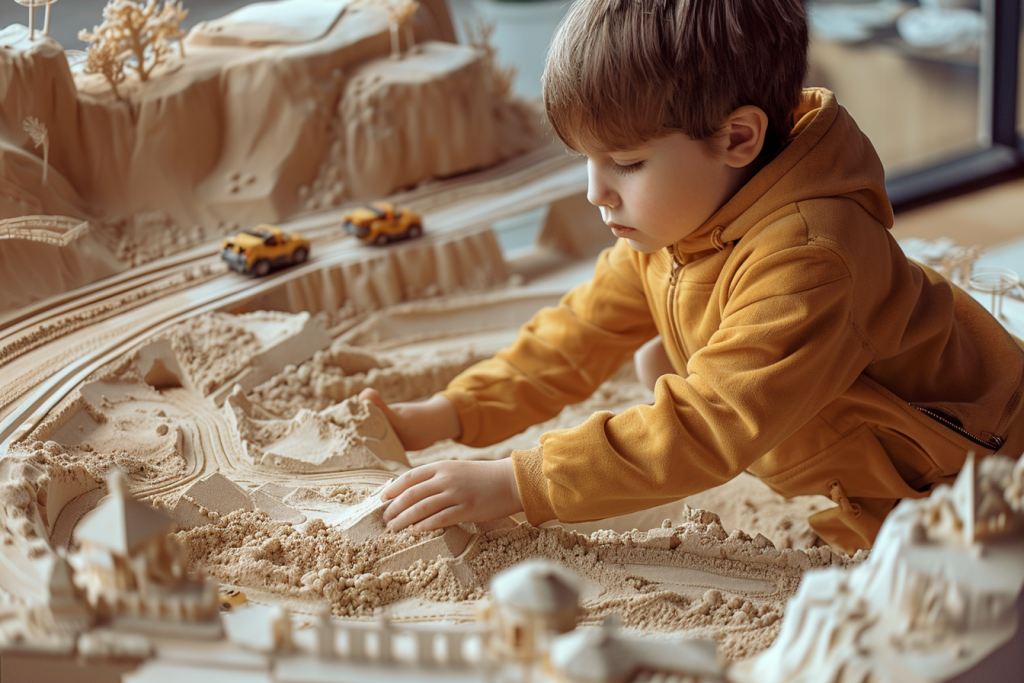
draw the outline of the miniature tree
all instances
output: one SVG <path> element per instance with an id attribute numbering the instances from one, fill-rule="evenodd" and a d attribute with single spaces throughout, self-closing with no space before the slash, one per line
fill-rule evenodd
<path id="1" fill-rule="evenodd" d="M 44 152 L 44 162 L 42 182 L 45 186 L 47 179 L 49 142 L 48 131 L 46 126 L 38 119 L 34 117 L 27 117 L 23 123 L 23 128 L 30 136 L 34 143 L 36 148 L 43 146 Z"/>
<path id="2" fill-rule="evenodd" d="M 399 59 L 401 56 L 401 51 L 399 35 L 399 30 L 419 8 L 419 3 L 415 0 L 400 0 L 395 4 L 388 4 L 388 12 L 391 23 L 391 35 L 392 59 Z M 411 47 L 413 39 L 411 33 L 411 29 L 407 26 L 406 31 L 407 44 Z"/>
<path id="3" fill-rule="evenodd" d="M 125 65 L 130 54 L 121 50 L 117 44 L 111 41 L 102 41 L 93 45 L 86 53 L 86 59 L 83 71 L 88 74 L 101 74 L 108 82 L 117 98 L 122 99 L 117 85 L 126 79 Z"/>
<path id="4" fill-rule="evenodd" d="M 486 69 L 490 72 L 493 93 L 496 98 L 500 99 L 510 94 L 517 71 L 514 66 L 503 67 L 497 63 L 497 51 L 491 42 L 491 38 L 496 28 L 496 23 L 479 17 L 475 25 L 469 22 L 465 23 L 468 43 L 473 47 L 484 52 L 484 61 Z"/>
<path id="5" fill-rule="evenodd" d="M 169 41 L 177 38 L 181 55 L 184 58 L 184 47 L 181 40 L 185 34 L 181 29 L 181 23 L 188 14 L 180 2 L 164 2 L 161 7 L 156 0 L 148 0 L 144 6 L 140 0 L 111 0 L 103 10 L 104 23 L 90 31 L 82 30 L 79 34 L 79 39 L 92 44 L 88 52 L 98 49 L 103 52 L 102 58 L 97 57 L 96 64 L 109 68 L 115 64 L 123 70 L 129 59 L 134 58 L 134 67 L 141 82 L 147 81 L 154 68 L 165 62 L 170 49 Z M 87 65 L 87 73 L 102 73 L 106 76 L 105 70 L 90 71 Z M 113 80 L 108 76 L 108 80 L 113 84 Z"/>

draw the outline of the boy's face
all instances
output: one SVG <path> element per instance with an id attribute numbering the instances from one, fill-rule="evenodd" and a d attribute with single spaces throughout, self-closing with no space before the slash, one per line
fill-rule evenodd
<path id="1" fill-rule="evenodd" d="M 601 209 L 603 219 L 617 237 L 623 238 L 637 251 L 649 253 L 668 246 L 688 236 L 698 228 L 734 195 L 745 180 L 744 173 L 713 155 L 704 142 L 696 141 L 681 132 L 653 140 L 636 149 L 618 152 L 588 154 L 588 201 Z"/>

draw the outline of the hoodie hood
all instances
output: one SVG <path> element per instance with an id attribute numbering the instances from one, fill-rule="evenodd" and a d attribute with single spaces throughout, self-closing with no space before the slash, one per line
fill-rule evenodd
<path id="1" fill-rule="evenodd" d="M 720 209 L 699 228 L 675 245 L 678 251 L 691 253 L 721 248 L 722 244 L 739 240 L 758 222 L 785 206 L 804 200 L 827 197 L 844 197 L 854 200 L 888 230 L 893 225 L 893 213 L 884 187 L 884 169 L 871 143 L 846 110 L 837 103 L 834 94 L 823 88 L 808 88 L 803 91 L 801 103 L 793 113 L 795 124 L 784 149 L 748 182 Z"/>

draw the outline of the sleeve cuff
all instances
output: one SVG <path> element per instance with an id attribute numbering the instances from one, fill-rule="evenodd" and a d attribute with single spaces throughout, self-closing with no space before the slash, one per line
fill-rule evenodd
<path id="1" fill-rule="evenodd" d="M 515 478 L 526 517 L 530 524 L 538 526 L 544 522 L 558 518 L 549 495 L 548 483 L 543 473 L 543 446 L 538 446 L 532 449 L 524 451 L 513 451 L 511 456 L 513 463 Z"/>
<path id="2" fill-rule="evenodd" d="M 478 404 L 475 398 L 468 392 L 458 389 L 447 389 L 438 393 L 448 399 L 454 407 L 460 420 L 462 433 L 456 442 L 471 446 L 479 438 L 481 424 Z"/>

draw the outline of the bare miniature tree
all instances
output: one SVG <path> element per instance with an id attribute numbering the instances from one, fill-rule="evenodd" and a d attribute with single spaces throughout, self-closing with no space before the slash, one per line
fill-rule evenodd
<path id="1" fill-rule="evenodd" d="M 513 83 L 517 72 L 514 66 L 503 67 L 497 63 L 496 55 L 497 51 L 490 41 L 496 27 L 494 22 L 479 17 L 475 25 L 465 22 L 468 43 L 473 47 L 484 52 L 485 67 L 489 70 L 494 94 L 498 99 L 503 98 L 511 92 Z"/>
<path id="2" fill-rule="evenodd" d="M 392 59 L 400 59 L 401 55 L 401 48 L 400 44 L 399 31 L 417 11 L 419 7 L 419 3 L 415 0 L 399 0 L 397 3 L 388 5 L 388 12 L 391 25 L 391 45 L 392 51 L 391 55 Z M 411 34 L 411 27 L 406 27 L 406 37 L 408 45 L 411 49 L 413 42 L 413 38 Z"/>
<path id="3" fill-rule="evenodd" d="M 48 130 L 45 124 L 35 117 L 27 117 L 23 122 L 23 128 L 30 136 L 36 148 L 43 146 L 44 151 L 42 183 L 45 185 L 47 181 L 48 163 L 49 141 Z"/>
<path id="4" fill-rule="evenodd" d="M 149 0 L 143 5 L 140 0 L 111 0 L 103 10 L 104 23 L 90 31 L 83 30 L 78 34 L 81 41 L 91 43 L 90 52 L 98 48 L 105 52 L 103 64 L 119 63 L 122 70 L 129 59 L 134 58 L 134 67 L 141 81 L 147 81 L 153 69 L 165 61 L 170 49 L 169 40 L 178 39 L 180 53 L 184 57 L 184 48 L 181 40 L 185 35 L 180 25 L 189 12 L 182 7 L 182 2 L 164 2 L 161 7 L 156 0 Z"/>

